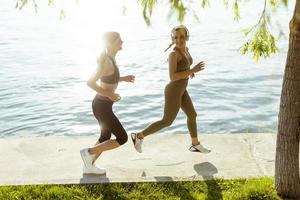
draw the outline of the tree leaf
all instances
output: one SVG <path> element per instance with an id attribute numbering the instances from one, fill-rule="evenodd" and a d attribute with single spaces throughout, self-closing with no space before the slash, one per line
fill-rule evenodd
<path id="1" fill-rule="evenodd" d="M 234 4 L 233 4 L 234 18 L 235 21 L 239 21 L 240 17 L 239 10 L 239 6 L 237 0 L 235 0 Z"/>
<path id="2" fill-rule="evenodd" d="M 59 19 L 61 20 L 65 19 L 66 15 L 64 10 L 62 9 L 61 8 L 60 13 Z"/>

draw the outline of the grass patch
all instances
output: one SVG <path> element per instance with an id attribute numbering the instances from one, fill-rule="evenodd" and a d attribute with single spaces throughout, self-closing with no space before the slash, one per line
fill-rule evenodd
<path id="1" fill-rule="evenodd" d="M 79 185 L 38 185 L 16 186 L 4 186 L 0 187 L 0 199 L 11 200 L 34 200 L 39 199 L 48 200 L 52 199 L 59 200 L 79 199 L 86 200 L 99 200 L 101 199 L 110 200 L 121 199 L 119 200 L 146 199 L 152 199 L 156 200 L 160 199 L 177 200 L 182 199 L 187 200 L 191 199 L 202 200 L 215 200 L 219 199 L 232 200 L 276 200 L 280 199 L 273 187 L 274 183 L 274 179 L 270 178 L 240 179 L 226 180 L 218 178 L 217 179 L 204 181 L 167 182 L 151 183 L 119 183 L 101 184 Z"/>

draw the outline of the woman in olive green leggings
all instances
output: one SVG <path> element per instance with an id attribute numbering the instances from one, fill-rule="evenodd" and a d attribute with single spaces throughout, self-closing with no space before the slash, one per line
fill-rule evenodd
<path id="1" fill-rule="evenodd" d="M 210 151 L 202 146 L 199 141 L 197 135 L 197 129 L 196 118 L 197 114 L 195 110 L 190 97 L 186 89 L 188 82 L 189 77 L 193 78 L 196 73 L 204 69 L 204 62 L 199 63 L 190 69 L 190 65 L 191 65 L 193 61 L 191 55 L 190 55 L 186 46 L 186 42 L 189 38 L 188 30 L 185 26 L 181 25 L 180 26 L 174 27 L 171 33 L 172 43 L 168 49 L 174 44 L 176 45 L 172 52 L 170 53 L 169 58 L 169 70 L 170 82 L 166 85 L 165 90 L 165 101 L 164 114 L 162 119 L 153 123 L 141 132 L 139 133 L 132 133 L 131 136 L 135 148 L 138 152 L 142 153 L 142 144 L 143 138 L 166 127 L 170 126 L 175 119 L 180 108 L 183 110 L 187 117 L 187 124 L 190 135 L 191 136 L 192 144 L 189 150 L 194 151 L 205 153 L 209 153 Z"/>

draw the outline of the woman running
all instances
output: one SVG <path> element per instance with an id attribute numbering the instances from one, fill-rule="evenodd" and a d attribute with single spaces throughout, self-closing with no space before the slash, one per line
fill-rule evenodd
<path id="1" fill-rule="evenodd" d="M 119 33 L 115 32 L 107 32 L 103 34 L 104 51 L 98 59 L 98 67 L 97 69 L 88 80 L 87 85 L 97 92 L 97 93 L 92 103 L 93 114 L 101 126 L 101 135 L 94 147 L 81 149 L 80 153 L 84 163 L 83 174 L 103 174 L 107 171 L 103 168 L 99 168 L 94 164 L 95 162 L 102 152 L 116 148 L 127 142 L 128 138 L 127 133 L 118 119 L 113 112 L 112 107 L 114 103 L 122 98 L 115 92 L 117 88 L 119 81 L 134 82 L 135 77 L 131 75 L 120 77 L 119 70 L 116 64 L 115 57 L 118 51 L 122 49 L 122 41 Z M 114 134 L 115 139 L 111 139 L 111 134 Z M 100 78 L 100 85 L 96 84 Z"/>
<path id="2" fill-rule="evenodd" d="M 197 129 L 196 118 L 197 114 L 195 110 L 190 97 L 186 89 L 188 83 L 189 77 L 193 78 L 196 73 L 204 69 L 204 63 L 203 61 L 199 63 L 190 69 L 190 67 L 193 61 L 191 56 L 186 46 L 186 42 L 189 38 L 189 34 L 188 30 L 185 26 L 181 25 L 173 28 L 171 32 L 171 36 L 172 42 L 166 51 L 175 43 L 175 47 L 169 55 L 169 72 L 170 82 L 166 85 L 165 90 L 165 99 L 164 114 L 162 119 L 153 123 L 141 132 L 137 133 L 132 133 L 131 136 L 135 149 L 140 153 L 142 152 L 142 143 L 144 138 L 149 135 L 171 125 L 175 119 L 180 108 L 183 110 L 187 117 L 187 124 L 188 128 L 191 138 L 191 145 L 189 150 L 194 152 L 209 153 L 210 151 L 202 146 L 199 141 L 197 135 Z"/>

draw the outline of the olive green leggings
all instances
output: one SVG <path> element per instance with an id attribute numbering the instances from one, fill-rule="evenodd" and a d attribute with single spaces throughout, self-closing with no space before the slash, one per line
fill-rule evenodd
<path id="1" fill-rule="evenodd" d="M 165 99 L 164 114 L 162 119 L 151 124 L 146 129 L 141 132 L 145 136 L 149 135 L 171 125 L 175 119 L 181 107 L 187 117 L 187 124 L 189 132 L 192 138 L 197 137 L 197 129 L 196 118 L 197 114 L 195 110 L 190 97 L 186 89 L 187 84 L 189 80 L 183 79 L 185 80 L 180 80 L 169 83 L 165 88 Z"/>

